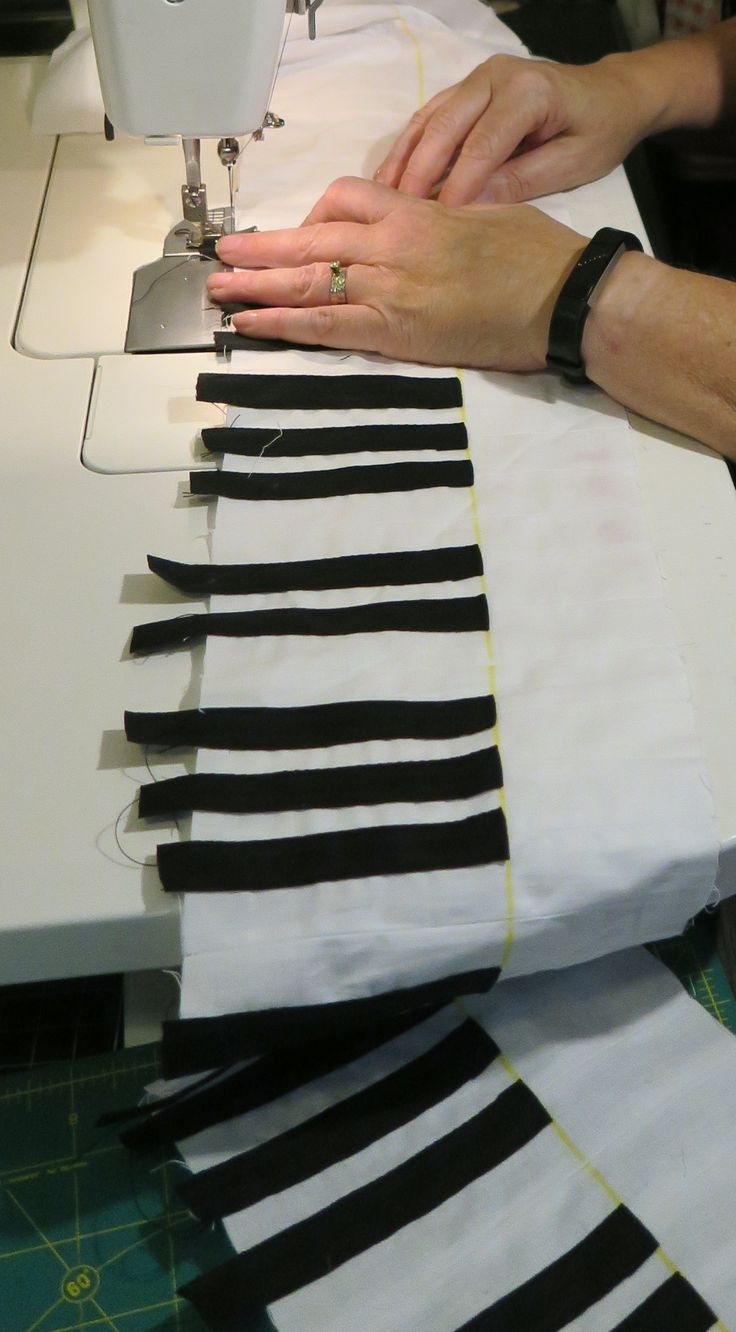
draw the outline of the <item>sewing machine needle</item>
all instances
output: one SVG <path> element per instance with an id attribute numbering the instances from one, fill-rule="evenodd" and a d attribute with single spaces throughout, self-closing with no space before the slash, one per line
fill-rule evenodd
<path id="1" fill-rule="evenodd" d="M 233 181 L 234 167 L 233 163 L 229 163 L 227 167 L 228 177 L 229 196 L 230 214 L 232 221 L 231 225 L 233 230 L 235 229 L 234 208 L 234 185 Z"/>

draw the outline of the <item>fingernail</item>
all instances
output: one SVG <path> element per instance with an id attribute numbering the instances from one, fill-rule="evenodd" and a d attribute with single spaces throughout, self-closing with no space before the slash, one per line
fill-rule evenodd
<path id="1" fill-rule="evenodd" d="M 220 238 L 216 245 L 216 252 L 221 259 L 226 260 L 229 254 L 233 253 L 233 245 L 234 237 L 227 235 Z"/>

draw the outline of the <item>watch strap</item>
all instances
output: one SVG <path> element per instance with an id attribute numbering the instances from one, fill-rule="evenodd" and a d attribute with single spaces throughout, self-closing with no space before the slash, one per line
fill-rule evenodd
<path id="1" fill-rule="evenodd" d="M 630 250 L 642 250 L 642 244 L 634 234 L 605 226 L 597 232 L 583 251 L 560 291 L 552 313 L 548 339 L 547 366 L 572 383 L 588 383 L 581 348 L 584 329 L 594 294 L 623 253 Z"/>

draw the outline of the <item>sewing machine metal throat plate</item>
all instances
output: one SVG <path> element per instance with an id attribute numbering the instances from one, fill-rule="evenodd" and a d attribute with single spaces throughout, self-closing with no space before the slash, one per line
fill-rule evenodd
<path id="1" fill-rule="evenodd" d="M 189 245 L 189 227 L 181 222 L 167 236 L 162 257 L 137 269 L 134 274 L 125 346 L 126 352 L 141 353 L 202 350 L 211 349 L 215 332 L 223 328 L 223 310 L 212 304 L 207 291 L 207 279 L 214 272 L 223 271 L 225 267 L 205 246 L 200 248 Z"/>

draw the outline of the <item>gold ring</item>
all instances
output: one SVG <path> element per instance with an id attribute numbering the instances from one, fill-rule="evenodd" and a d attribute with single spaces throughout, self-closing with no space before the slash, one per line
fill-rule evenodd
<path id="1" fill-rule="evenodd" d="M 330 281 L 329 294 L 331 304 L 343 304 L 347 303 L 347 294 L 346 287 L 347 273 L 341 264 L 339 260 L 330 262 L 331 277 Z"/>

